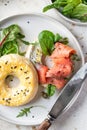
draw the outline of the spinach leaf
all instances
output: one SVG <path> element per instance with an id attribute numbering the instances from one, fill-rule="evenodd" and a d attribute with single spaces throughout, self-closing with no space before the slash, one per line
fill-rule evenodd
<path id="1" fill-rule="evenodd" d="M 3 37 L 6 36 L 10 31 L 10 34 L 6 40 L 7 41 L 11 41 L 17 39 L 18 34 L 20 34 L 21 30 L 19 26 L 15 24 L 12 25 L 8 27 L 3 29 L 2 32 Z"/>
<path id="2" fill-rule="evenodd" d="M 87 5 L 87 0 L 82 0 L 82 3 Z"/>
<path id="3" fill-rule="evenodd" d="M 1 29 L 0 34 L 0 42 L 1 40 L 0 45 L 0 56 L 7 54 L 14 53 L 18 53 L 19 55 L 23 55 L 26 53 L 24 52 L 20 52 L 19 48 L 20 44 L 20 42 L 25 43 L 23 44 L 27 45 L 31 44 L 27 41 L 23 40 L 24 37 L 25 39 L 25 34 L 24 36 L 21 32 L 21 29 L 18 25 L 14 24 L 12 25 L 11 25 L 5 28 Z"/>
<path id="4" fill-rule="evenodd" d="M 55 6 L 54 2 L 53 4 L 47 6 L 43 8 L 43 12 L 45 12 L 53 8 L 55 8 L 54 4 Z M 59 8 L 59 7 L 60 6 L 56 7 Z"/>
<path id="5" fill-rule="evenodd" d="M 46 91 L 49 97 L 53 96 L 55 92 L 55 88 L 56 89 L 54 85 L 49 84 L 46 89 Z"/>
<path id="6" fill-rule="evenodd" d="M 46 88 L 46 90 L 42 92 L 42 96 L 45 98 L 48 98 L 54 95 L 56 90 L 56 87 L 53 85 L 49 84 Z"/>
<path id="7" fill-rule="evenodd" d="M 74 8 L 77 6 L 79 6 L 77 5 L 83 2 L 80 0 L 67 0 L 67 4 L 63 9 L 62 13 L 67 16 L 70 17 Z"/>
<path id="8" fill-rule="evenodd" d="M 67 37 L 63 37 L 65 38 L 61 38 L 59 41 L 59 42 L 65 44 L 66 46 L 69 42 Z"/>
<path id="9" fill-rule="evenodd" d="M 7 39 L 10 33 L 9 31 L 5 36 L 0 42 L 0 46 L 4 45 L 3 44 Z"/>
<path id="10" fill-rule="evenodd" d="M 38 37 L 39 41 L 43 54 L 48 55 L 50 55 L 52 52 L 54 48 L 55 35 L 51 32 L 47 30 L 45 30 L 41 32 Z"/>
<path id="11" fill-rule="evenodd" d="M 53 1 L 53 3 L 43 8 L 43 12 L 45 12 L 53 8 L 60 9 L 60 7 L 64 7 L 67 3 L 67 0 L 57 0 Z"/>
<path id="12" fill-rule="evenodd" d="M 27 41 L 21 39 L 21 40 L 25 45 L 29 45 L 32 44 Z"/>
<path id="13" fill-rule="evenodd" d="M 87 20 L 87 5 L 83 4 L 79 4 L 73 11 L 71 16 L 72 18 L 76 18 L 84 22 L 86 22 Z"/>
<path id="14" fill-rule="evenodd" d="M 61 35 L 57 33 L 55 36 L 55 42 L 60 42 L 64 44 L 68 44 L 69 42 L 67 37 L 64 37 L 64 39 Z"/>
<path id="15" fill-rule="evenodd" d="M 45 12 L 53 8 L 55 8 L 59 10 L 62 14 L 70 18 L 73 18 L 78 19 L 83 22 L 87 22 L 87 0 L 52 0 L 52 4 L 48 5 L 47 6 L 43 8 L 43 12 Z"/>
<path id="16" fill-rule="evenodd" d="M 55 36 L 55 42 L 57 42 L 61 39 L 63 38 L 60 36 L 61 35 L 57 33 Z"/>
<path id="17" fill-rule="evenodd" d="M 6 38 L 5 42 L 16 40 L 19 40 L 23 42 L 24 44 L 29 45 L 29 42 L 28 42 L 22 39 L 25 38 L 25 34 L 24 36 L 21 32 L 21 29 L 18 25 L 14 24 L 6 28 L 2 29 L 2 34 L 1 34 L 3 39 L 3 37 L 4 37 L 9 33 L 8 37 Z"/>
<path id="18" fill-rule="evenodd" d="M 31 43 L 27 41 L 20 39 L 22 40 L 20 41 L 26 45 L 39 45 L 39 42 L 37 41 Z"/>
<path id="19" fill-rule="evenodd" d="M 21 39 L 25 38 L 25 35 L 21 34 L 22 33 L 19 33 L 15 34 L 16 38 Z"/>
<path id="20" fill-rule="evenodd" d="M 12 53 L 18 53 L 19 51 L 18 45 L 17 41 L 14 40 L 14 41 L 5 42 L 1 50 L 1 56 L 4 55 Z"/>

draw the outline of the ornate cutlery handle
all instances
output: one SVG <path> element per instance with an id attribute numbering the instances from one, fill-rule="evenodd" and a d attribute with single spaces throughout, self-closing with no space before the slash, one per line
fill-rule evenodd
<path id="1" fill-rule="evenodd" d="M 47 120 L 44 120 L 38 128 L 37 130 L 48 130 L 48 129 L 51 125 L 51 124 L 50 120 L 46 119 Z"/>

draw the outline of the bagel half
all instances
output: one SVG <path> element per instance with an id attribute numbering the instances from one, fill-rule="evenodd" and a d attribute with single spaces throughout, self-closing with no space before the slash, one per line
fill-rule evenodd
<path id="1" fill-rule="evenodd" d="M 19 106 L 27 103 L 31 101 L 35 96 L 37 92 L 38 88 L 38 76 L 36 71 L 33 65 L 29 60 L 22 56 L 20 56 L 16 54 L 11 54 L 3 56 L 0 59 L 0 104 L 8 106 Z M 10 87 L 6 82 L 6 77 L 8 76 L 11 75 L 17 77 L 20 81 L 19 85 L 16 87 Z"/>

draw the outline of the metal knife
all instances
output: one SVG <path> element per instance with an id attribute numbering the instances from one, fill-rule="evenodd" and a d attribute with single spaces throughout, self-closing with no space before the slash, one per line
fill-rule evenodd
<path id="1" fill-rule="evenodd" d="M 58 98 L 53 106 L 51 110 L 48 114 L 48 115 L 47 119 L 44 120 L 38 128 L 37 130 L 48 130 L 48 129 L 51 125 L 54 120 L 58 117 L 69 104 L 72 100 L 77 92 L 79 92 L 79 91 L 84 80 L 86 79 L 87 75 L 87 63 L 85 63 L 79 70 L 71 79 L 65 86 L 64 88 L 59 95 Z"/>

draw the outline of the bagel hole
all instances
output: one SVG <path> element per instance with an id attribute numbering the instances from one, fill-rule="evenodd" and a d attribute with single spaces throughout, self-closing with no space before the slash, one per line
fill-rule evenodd
<path id="1" fill-rule="evenodd" d="M 15 76 L 11 75 L 8 75 L 5 80 L 6 83 L 10 88 L 19 86 L 20 82 L 19 78 Z"/>

